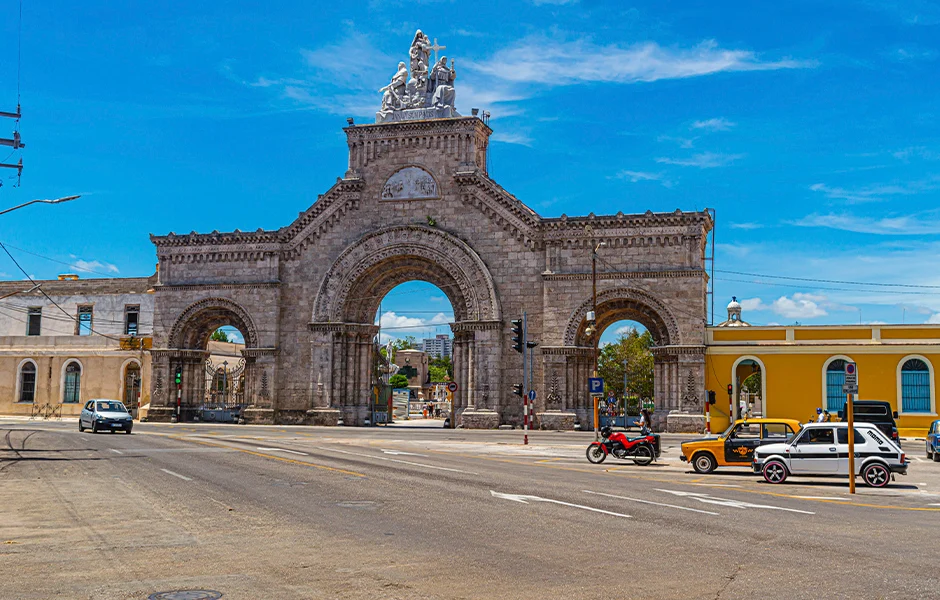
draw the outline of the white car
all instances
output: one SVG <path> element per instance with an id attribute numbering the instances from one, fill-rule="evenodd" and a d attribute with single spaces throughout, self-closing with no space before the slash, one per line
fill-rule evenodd
<path id="1" fill-rule="evenodd" d="M 88 401 L 80 412 L 78 429 L 82 433 L 86 428 L 91 429 L 94 434 L 100 431 L 123 431 L 127 434 L 131 433 L 133 426 L 133 419 L 123 404 L 116 400 L 97 399 Z"/>
<path id="2" fill-rule="evenodd" d="M 809 423 L 799 432 L 785 442 L 759 446 L 754 452 L 752 465 L 755 473 L 761 474 L 768 483 L 783 483 L 789 475 L 805 476 L 848 475 L 848 423 Z M 875 425 L 867 423 L 855 423 L 854 444 L 856 474 L 862 476 L 866 484 L 873 487 L 884 487 L 891 481 L 893 472 L 906 475 L 909 463 L 900 447 L 884 435 Z"/>

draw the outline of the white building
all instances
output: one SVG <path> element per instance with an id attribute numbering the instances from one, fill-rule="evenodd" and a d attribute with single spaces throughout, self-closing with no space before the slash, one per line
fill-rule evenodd
<path id="1" fill-rule="evenodd" d="M 434 338 L 427 338 L 422 341 L 421 349 L 432 358 L 452 357 L 452 340 L 448 334 L 439 334 Z"/>

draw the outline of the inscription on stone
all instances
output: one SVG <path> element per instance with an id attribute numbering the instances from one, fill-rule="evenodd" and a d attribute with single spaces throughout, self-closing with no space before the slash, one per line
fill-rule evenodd
<path id="1" fill-rule="evenodd" d="M 436 181 L 429 173 L 418 167 L 407 167 L 398 171 L 387 180 L 383 188 L 381 196 L 382 200 L 434 199 L 439 197 Z"/>

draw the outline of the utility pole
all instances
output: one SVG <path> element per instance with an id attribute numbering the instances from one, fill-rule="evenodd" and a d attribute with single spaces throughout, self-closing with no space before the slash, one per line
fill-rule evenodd
<path id="1" fill-rule="evenodd" d="M 18 130 L 18 124 L 21 117 L 21 108 L 18 103 L 15 113 L 0 111 L 0 117 L 11 118 L 15 120 L 14 130 L 11 138 L 0 138 L 0 146 L 12 147 L 14 151 L 25 148 Z M 23 166 L 22 158 L 16 163 L 0 163 L 0 168 L 9 168 L 17 170 L 17 179 L 21 177 Z"/>

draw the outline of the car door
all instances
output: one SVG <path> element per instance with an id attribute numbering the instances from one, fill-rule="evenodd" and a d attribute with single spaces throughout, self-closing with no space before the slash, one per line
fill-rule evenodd
<path id="1" fill-rule="evenodd" d="M 92 417 L 91 413 L 93 402 L 89 400 L 84 406 L 80 414 L 80 421 L 83 426 L 91 427 Z"/>
<path id="2" fill-rule="evenodd" d="M 848 427 L 836 429 L 837 439 L 837 450 L 839 457 L 838 474 L 844 475 L 848 475 L 849 471 L 849 466 Z M 862 458 L 866 453 L 868 441 L 862 434 L 860 430 L 856 428 L 854 431 L 855 468 L 857 473 L 861 467 Z"/>
<path id="3" fill-rule="evenodd" d="M 807 427 L 790 448 L 791 470 L 794 474 L 836 474 L 839 466 L 839 458 L 833 427 Z"/>
<path id="4" fill-rule="evenodd" d="M 744 422 L 737 425 L 729 434 L 725 439 L 724 448 L 725 461 L 729 463 L 751 463 L 754 450 L 761 444 L 761 426 L 757 423 L 748 423 Z"/>
<path id="5" fill-rule="evenodd" d="M 781 422 L 769 422 L 762 425 L 761 445 L 775 443 L 784 443 L 795 433 L 789 424 Z"/>

